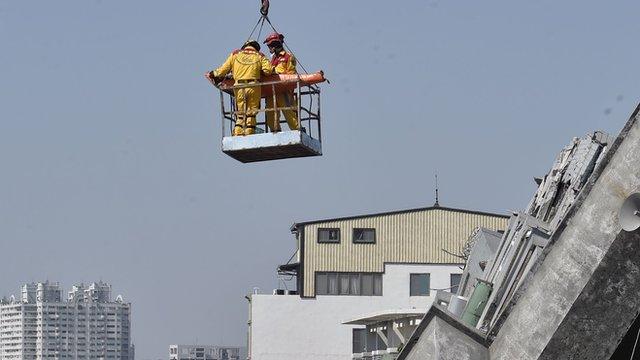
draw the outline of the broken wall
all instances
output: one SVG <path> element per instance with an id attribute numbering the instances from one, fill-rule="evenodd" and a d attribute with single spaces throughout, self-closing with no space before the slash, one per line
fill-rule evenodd
<path id="1" fill-rule="evenodd" d="M 619 211 L 627 196 L 640 191 L 640 128 L 636 111 L 601 162 L 581 193 L 574 200 L 575 204 L 568 208 L 567 215 L 550 221 L 557 221 L 557 226 L 543 254 L 536 262 L 524 285 L 515 295 L 511 307 L 503 316 L 495 331 L 495 339 L 490 347 L 491 359 L 500 360 L 523 359 L 605 359 L 609 358 L 635 318 L 640 307 L 640 234 L 623 232 L 617 218 Z"/>

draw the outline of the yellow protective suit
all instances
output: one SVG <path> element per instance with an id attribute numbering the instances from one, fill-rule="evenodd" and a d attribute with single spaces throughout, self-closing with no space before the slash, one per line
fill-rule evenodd
<path id="1" fill-rule="evenodd" d="M 266 123 L 272 131 L 282 131 L 279 122 L 279 112 L 282 111 L 290 129 L 296 131 L 299 127 L 297 110 L 281 110 L 277 111 L 266 111 Z M 274 72 L 278 74 L 296 74 L 296 60 L 293 55 L 283 50 L 272 56 L 271 64 Z M 277 107 L 297 107 L 297 103 L 293 91 L 289 92 L 276 94 L 276 101 Z M 266 99 L 266 109 L 274 108 L 274 101 L 273 96 L 268 96 Z"/>
<path id="2" fill-rule="evenodd" d="M 272 73 L 272 67 L 267 58 L 251 46 L 245 46 L 243 49 L 234 51 L 220 67 L 213 72 L 214 77 L 221 78 L 225 76 L 231 71 L 236 85 L 258 84 L 262 74 L 269 75 Z M 234 90 L 237 110 L 238 111 L 236 123 L 233 132 L 233 136 L 242 135 L 250 135 L 255 133 L 256 121 L 256 117 L 260 109 L 261 95 L 261 89 L 259 85 Z"/>

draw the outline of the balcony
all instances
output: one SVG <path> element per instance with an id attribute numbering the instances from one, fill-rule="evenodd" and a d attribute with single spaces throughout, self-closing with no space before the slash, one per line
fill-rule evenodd
<path id="1" fill-rule="evenodd" d="M 404 346 L 424 315 L 424 312 L 416 309 L 408 309 L 404 310 L 391 310 L 374 313 L 343 322 L 343 324 L 350 325 L 360 325 L 366 327 L 353 329 L 353 339 L 352 337 L 353 350 L 352 359 L 373 360 L 389 360 L 396 359 L 400 349 Z"/>

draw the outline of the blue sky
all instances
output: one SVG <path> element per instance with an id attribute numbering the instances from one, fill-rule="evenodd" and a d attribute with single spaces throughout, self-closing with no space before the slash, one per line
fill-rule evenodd
<path id="1" fill-rule="evenodd" d="M 435 172 L 439 173 L 441 205 L 502 213 L 525 206 L 534 190 L 533 177 L 546 173 L 559 149 L 573 137 L 598 129 L 616 134 L 638 103 L 638 46 L 640 3 L 632 1 L 409 1 L 395 2 L 272 0 L 271 17 L 307 70 L 323 69 L 332 83 L 323 86 L 323 157 L 243 165 L 221 154 L 217 94 L 201 75 L 220 64 L 233 49 L 241 45 L 258 18 L 257 1 L 98 0 L 24 1 L 0 0 L 0 265 L 0 294 L 16 293 L 21 283 L 49 279 L 66 285 L 103 279 L 133 304 L 134 336 L 139 359 L 165 358 L 169 343 L 212 343 L 245 344 L 247 306 L 243 296 L 255 286 L 268 293 L 278 285 L 274 268 L 287 260 L 295 249 L 289 226 L 296 221 L 432 205 Z"/>

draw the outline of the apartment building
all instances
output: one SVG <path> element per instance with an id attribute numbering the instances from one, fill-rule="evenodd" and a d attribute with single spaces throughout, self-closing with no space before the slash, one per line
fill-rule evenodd
<path id="1" fill-rule="evenodd" d="M 111 285 L 101 282 L 93 283 L 88 286 L 80 285 L 73 286 L 64 302 L 62 296 L 63 290 L 58 283 L 28 283 L 22 287 L 20 299 L 13 296 L 0 302 L 0 359 L 110 359 L 133 360 L 133 350 L 130 335 L 130 304 L 124 302 L 121 296 L 111 301 Z"/>
<path id="2" fill-rule="evenodd" d="M 249 296 L 248 351 L 250 360 L 349 359 L 353 353 L 352 340 L 364 327 L 356 325 L 343 325 L 343 321 L 367 314 L 385 311 L 399 311 L 426 310 L 433 300 L 437 289 L 455 289 L 460 281 L 462 260 L 456 256 L 474 229 L 480 227 L 495 230 L 503 230 L 509 217 L 498 214 L 434 206 L 432 207 L 296 223 L 290 228 L 295 238 L 297 249 L 292 261 L 278 267 L 279 274 L 296 278 L 296 289 L 292 291 L 275 291 L 273 295 L 254 293 Z"/>
<path id="3" fill-rule="evenodd" d="M 170 345 L 169 350 L 169 359 L 172 360 L 240 360 L 240 354 L 241 350 L 240 347 L 230 347 L 206 345 L 179 345 Z"/>

